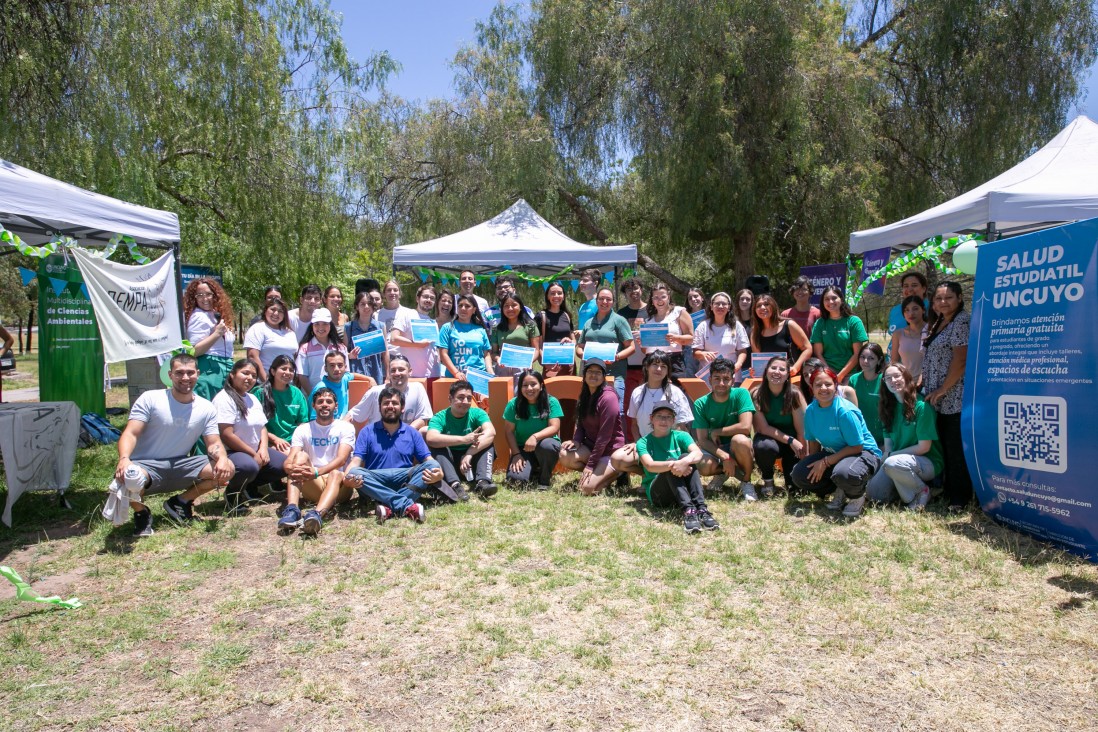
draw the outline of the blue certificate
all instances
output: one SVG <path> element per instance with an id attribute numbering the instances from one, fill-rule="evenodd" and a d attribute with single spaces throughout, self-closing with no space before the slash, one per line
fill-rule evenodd
<path id="1" fill-rule="evenodd" d="M 465 372 L 467 380 L 473 388 L 474 393 L 484 395 L 486 398 L 489 394 L 489 385 L 492 375 L 484 371 L 473 368 L 469 368 Z"/>
<path id="2" fill-rule="evenodd" d="M 502 366 L 519 370 L 528 369 L 532 367 L 536 350 L 531 347 L 523 347 L 508 343 L 503 343 L 501 350 L 499 364 Z"/>
<path id="3" fill-rule="evenodd" d="M 387 348 L 384 334 L 379 330 L 353 336 L 352 340 L 354 347 L 361 349 L 358 358 L 365 358 L 385 352 Z"/>
<path id="4" fill-rule="evenodd" d="M 439 330 L 437 324 L 434 320 L 424 319 L 413 319 L 411 322 L 411 340 L 414 342 L 428 341 L 435 344 L 438 342 Z"/>
<path id="5" fill-rule="evenodd" d="M 543 345 L 542 354 L 542 365 L 570 365 L 574 363 L 575 357 L 575 351 L 574 344 L 566 343 L 551 343 Z"/>
<path id="6" fill-rule="evenodd" d="M 669 331 L 669 326 L 666 324 L 645 324 L 640 327 L 640 341 L 642 348 L 653 348 L 667 349 L 669 345 L 667 338 Z"/>
<path id="7" fill-rule="evenodd" d="M 751 354 L 750 369 L 752 378 L 762 378 L 764 375 L 765 368 L 770 359 L 776 356 L 786 357 L 788 355 L 783 352 L 760 352 Z"/>
<path id="8" fill-rule="evenodd" d="M 584 360 L 595 358 L 600 359 L 608 363 L 614 363 L 618 349 L 618 344 L 613 342 L 609 343 L 593 342 L 584 344 Z"/>
<path id="9" fill-rule="evenodd" d="M 696 330 L 700 324 L 706 317 L 706 313 L 705 309 L 703 309 L 690 314 L 693 324 L 693 326 Z"/>

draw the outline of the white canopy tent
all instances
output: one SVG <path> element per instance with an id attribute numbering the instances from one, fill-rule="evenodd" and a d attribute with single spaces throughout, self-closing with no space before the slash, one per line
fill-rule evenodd
<path id="1" fill-rule="evenodd" d="M 604 246 L 585 245 L 570 239 L 538 214 L 525 200 L 519 199 L 515 204 L 492 219 L 462 231 L 422 243 L 398 246 L 394 249 L 393 262 L 395 268 L 427 267 L 456 273 L 467 269 L 478 273 L 497 270 L 506 265 L 539 276 L 553 275 L 571 264 L 578 268 L 635 265 L 637 258 L 636 245 Z"/>
<path id="2" fill-rule="evenodd" d="M 133 237 L 137 243 L 167 249 L 180 240 L 179 217 L 174 213 L 143 207 L 76 187 L 0 159 L 0 223 L 29 244 L 39 244 L 50 241 L 57 234 L 67 235 L 83 243 L 93 241 L 106 243 L 116 232 Z"/>
<path id="3" fill-rule="evenodd" d="M 1068 222 L 1098 217 L 1098 124 L 1080 115 L 1043 147 L 1022 162 L 986 183 L 949 201 L 896 223 L 851 234 L 849 251 L 856 254 L 886 247 L 901 250 L 911 249 L 932 236 L 982 232 L 991 228 L 996 236 L 1013 235 Z"/>

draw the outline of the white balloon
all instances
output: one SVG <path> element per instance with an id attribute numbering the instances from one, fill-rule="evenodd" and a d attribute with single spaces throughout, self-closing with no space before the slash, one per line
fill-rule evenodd
<path id="1" fill-rule="evenodd" d="M 969 240 L 958 246 L 953 252 L 953 266 L 965 274 L 975 275 L 976 271 L 978 255 L 978 248 L 976 242 Z"/>

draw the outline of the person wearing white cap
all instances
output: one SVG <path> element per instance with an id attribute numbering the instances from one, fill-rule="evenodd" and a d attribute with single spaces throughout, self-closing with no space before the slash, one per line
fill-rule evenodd
<path id="1" fill-rule="evenodd" d="M 297 375 L 297 383 L 304 393 L 311 393 L 325 374 L 324 360 L 327 353 L 331 351 L 340 351 L 346 358 L 347 350 L 342 341 L 340 330 L 333 327 L 331 312 L 326 308 L 320 307 L 313 310 L 310 322 L 301 339 L 296 357 Z"/>

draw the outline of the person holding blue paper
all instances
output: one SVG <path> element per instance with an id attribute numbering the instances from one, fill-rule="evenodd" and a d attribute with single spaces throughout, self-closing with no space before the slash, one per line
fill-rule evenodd
<path id="1" fill-rule="evenodd" d="M 749 337 L 752 352 L 756 354 L 765 353 L 782 353 L 787 354 L 791 378 L 799 374 L 805 361 L 812 355 L 812 348 L 807 335 L 794 320 L 780 316 L 777 303 L 770 294 L 762 294 L 756 298 L 752 313 L 752 329 Z M 763 378 L 763 372 L 755 371 L 755 378 Z"/>
<path id="2" fill-rule="evenodd" d="M 528 309 L 517 294 L 509 293 L 504 295 L 500 302 L 501 319 L 492 332 L 490 338 L 494 355 L 497 365 L 495 372 L 496 376 L 509 376 L 517 374 L 525 368 L 532 367 L 540 371 L 542 366 L 539 362 L 542 339 L 536 324 L 528 314 Z M 534 349 L 534 362 L 530 366 L 518 367 L 503 364 L 500 360 L 501 351 L 504 344 Z"/>
<path id="3" fill-rule="evenodd" d="M 348 353 L 350 372 L 370 376 L 377 383 L 381 383 L 385 380 L 389 366 L 389 355 L 387 351 L 367 356 L 361 355 L 361 349 L 353 345 L 355 337 L 375 333 L 384 334 L 384 330 L 375 317 L 374 301 L 370 292 L 364 290 L 356 294 L 354 304 L 354 317 L 345 324 L 344 331 L 346 342 L 352 346 Z"/>
<path id="4" fill-rule="evenodd" d="M 546 392 L 542 375 L 534 370 L 523 370 L 519 377 L 519 395 L 508 402 L 503 413 L 505 433 L 510 451 L 510 459 L 507 471 L 507 480 L 519 483 L 529 483 L 536 471 L 538 490 L 548 490 L 551 486 L 552 474 L 559 460 L 561 446 L 559 431 L 563 411 L 558 400 Z"/>
<path id="5" fill-rule="evenodd" d="M 585 355 L 585 345 L 589 343 L 617 344 L 614 357 L 605 359 L 609 373 L 614 377 L 614 390 L 618 398 L 619 414 L 624 397 L 626 362 L 635 349 L 634 334 L 628 322 L 613 310 L 615 295 L 611 288 L 605 287 L 598 290 L 595 300 L 597 307 L 595 314 L 580 333 L 576 346 L 577 357 L 583 361 L 590 360 Z"/>
<path id="6" fill-rule="evenodd" d="M 489 337 L 476 302 L 471 296 L 458 295 L 456 300 L 457 314 L 455 320 L 444 325 L 440 332 L 438 351 L 440 360 L 446 370 L 446 375 L 462 381 L 466 380 L 465 371 L 470 368 L 482 370 L 494 375 L 494 367 Z"/>
<path id="7" fill-rule="evenodd" d="M 544 294 L 545 308 L 536 315 L 535 322 L 541 334 L 543 350 L 547 344 L 574 344 L 572 318 L 565 304 L 565 294 L 563 286 L 557 282 L 547 286 Z M 572 359 L 566 364 L 546 364 L 543 353 L 543 369 L 546 377 L 572 374 L 573 369 Z"/>
<path id="8" fill-rule="evenodd" d="M 390 334 L 390 341 L 407 359 L 411 366 L 412 376 L 418 378 L 430 378 L 437 375 L 438 361 L 438 350 L 437 331 L 430 337 L 416 337 L 414 321 L 418 320 L 434 325 L 433 310 L 436 300 L 436 289 L 431 285 L 425 284 L 418 289 L 416 298 L 417 308 L 413 311 L 407 309 L 397 316 Z"/>
<path id="9" fill-rule="evenodd" d="M 671 375 L 677 378 L 683 378 L 687 376 L 683 354 L 683 347 L 694 343 L 694 329 L 692 319 L 684 308 L 673 303 L 669 286 L 661 282 L 656 284 L 651 288 L 647 310 L 646 325 L 662 324 L 667 326 L 667 332 L 664 337 L 666 344 L 643 347 L 644 353 L 649 354 L 658 349 L 667 353 L 671 359 Z"/>

